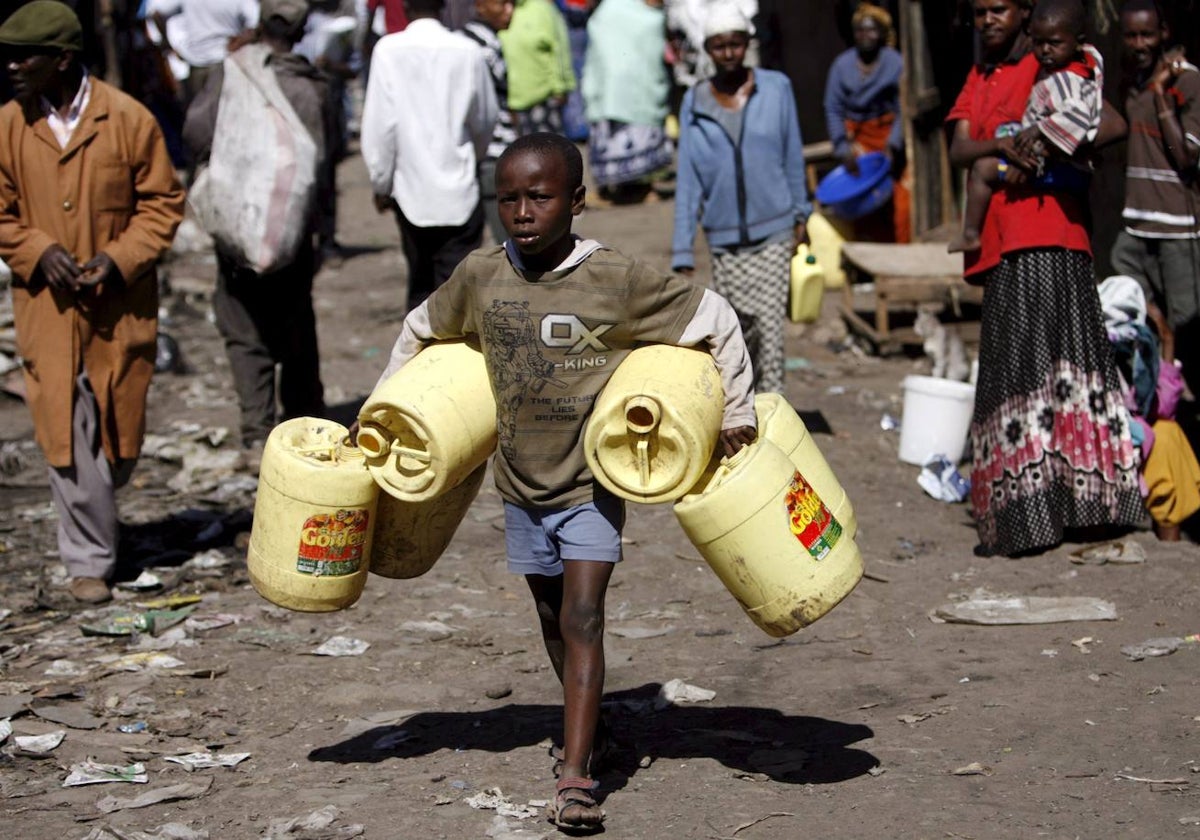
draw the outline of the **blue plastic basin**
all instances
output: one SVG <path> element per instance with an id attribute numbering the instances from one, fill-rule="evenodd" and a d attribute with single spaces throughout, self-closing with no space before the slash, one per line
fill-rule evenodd
<path id="1" fill-rule="evenodd" d="M 852 175 L 843 165 L 839 165 L 821 180 L 816 191 L 816 198 L 825 210 L 843 219 L 851 220 L 859 218 L 879 209 L 891 198 L 893 187 L 887 156 L 881 152 L 870 152 L 858 157 L 858 175 Z"/>

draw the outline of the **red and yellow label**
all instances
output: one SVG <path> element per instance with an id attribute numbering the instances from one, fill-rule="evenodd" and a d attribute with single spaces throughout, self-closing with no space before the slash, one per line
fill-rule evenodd
<path id="1" fill-rule="evenodd" d="M 318 514 L 307 519 L 301 531 L 297 567 L 299 573 L 317 576 L 343 576 L 353 574 L 361 569 L 366 539 L 369 513 L 366 509 L 341 509 L 333 513 Z"/>
<path id="2" fill-rule="evenodd" d="M 842 528 L 815 491 L 797 471 L 794 475 L 785 499 L 790 529 L 815 560 L 822 560 L 833 550 L 842 534 Z"/>

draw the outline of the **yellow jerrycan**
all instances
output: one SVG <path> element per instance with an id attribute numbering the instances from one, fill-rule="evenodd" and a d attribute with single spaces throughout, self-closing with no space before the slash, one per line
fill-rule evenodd
<path id="1" fill-rule="evenodd" d="M 821 618 L 849 594 L 863 575 L 863 562 L 857 546 L 783 452 L 769 440 L 759 440 L 723 461 L 707 482 L 676 503 L 673 509 L 686 535 L 756 625 L 770 636 L 785 637 Z"/>
<path id="2" fill-rule="evenodd" d="M 359 600 L 368 572 L 379 491 L 358 452 L 348 442 L 348 429 L 331 421 L 303 417 L 286 421 L 272 429 L 263 453 L 247 561 L 250 581 L 257 592 L 271 602 L 294 611 L 323 612 L 344 609 Z"/>
<path id="3" fill-rule="evenodd" d="M 852 505 L 845 490 L 839 482 L 803 421 L 783 396 L 775 393 L 762 393 L 755 396 L 755 411 L 757 416 L 759 437 L 770 441 L 779 447 L 826 503 L 846 534 L 852 539 L 857 536 L 857 519 Z"/>
<path id="4" fill-rule="evenodd" d="M 359 414 L 358 447 L 363 450 L 370 473 L 383 491 L 404 501 L 419 502 L 433 499 L 461 483 L 487 459 L 496 446 L 496 406 L 482 353 L 464 340 L 432 343 L 380 385 L 367 399 Z"/>
<path id="5" fill-rule="evenodd" d="M 626 500 L 642 503 L 673 501 L 687 493 L 703 473 L 712 456 L 719 436 L 724 406 L 723 389 L 715 363 L 708 352 L 666 345 L 651 345 L 634 350 L 622 361 L 597 399 L 584 433 L 585 458 L 596 479 L 609 491 Z"/>
<path id="6" fill-rule="evenodd" d="M 434 499 L 418 502 L 406 502 L 385 493 L 380 496 L 372 549 L 371 573 L 390 578 L 408 579 L 422 576 L 432 568 L 445 550 L 482 485 L 487 469 L 486 462 L 478 467 L 464 481 Z"/>
<path id="7" fill-rule="evenodd" d="M 809 241 L 809 250 L 823 270 L 824 276 L 824 288 L 830 290 L 842 288 L 846 282 L 846 274 L 841 266 L 842 247 L 846 238 L 829 219 L 819 212 L 813 212 L 805 223 Z"/>
<path id="8" fill-rule="evenodd" d="M 792 322 L 811 323 L 819 320 L 825 287 L 824 270 L 808 246 L 802 243 L 798 246 L 790 264 L 789 318 Z"/>

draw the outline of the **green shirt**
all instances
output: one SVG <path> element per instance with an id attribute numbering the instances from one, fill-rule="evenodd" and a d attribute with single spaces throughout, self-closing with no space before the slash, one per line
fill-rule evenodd
<path id="1" fill-rule="evenodd" d="M 576 83 L 571 64 L 570 49 L 565 21 L 551 0 L 518 0 L 509 27 L 499 33 L 502 49 L 508 72 L 508 107 L 515 111 L 526 111 L 552 97 L 565 95 L 575 89 Z"/>

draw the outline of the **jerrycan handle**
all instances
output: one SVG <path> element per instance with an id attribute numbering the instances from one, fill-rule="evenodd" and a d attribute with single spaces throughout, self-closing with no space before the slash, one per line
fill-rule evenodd
<path id="1" fill-rule="evenodd" d="M 644 488 L 650 481 L 650 468 L 649 435 L 658 425 L 661 419 L 661 407 L 657 401 L 648 396 L 634 396 L 627 400 L 625 406 L 625 416 L 628 429 L 638 437 L 636 445 L 636 459 L 641 483 Z"/>

